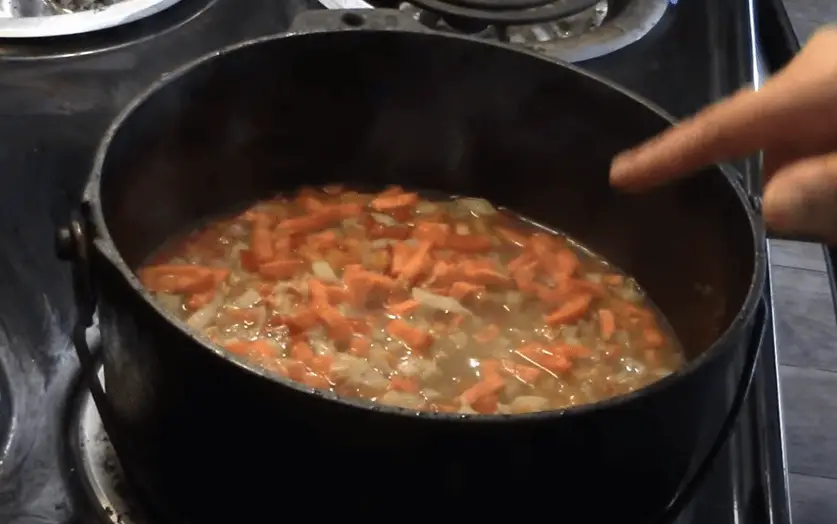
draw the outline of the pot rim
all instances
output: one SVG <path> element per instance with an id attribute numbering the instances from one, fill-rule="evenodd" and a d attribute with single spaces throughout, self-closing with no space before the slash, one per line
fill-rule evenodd
<path id="1" fill-rule="evenodd" d="M 371 28 L 365 27 L 280 33 L 240 42 L 206 54 L 162 75 L 132 99 L 111 122 L 99 144 L 83 198 L 90 207 L 94 227 L 93 243 L 101 254 L 114 265 L 122 278 L 158 314 L 205 350 L 248 373 L 300 392 L 353 408 L 375 412 L 384 415 L 448 423 L 481 423 L 534 422 L 567 416 L 588 414 L 615 408 L 641 398 L 663 392 L 693 374 L 700 368 L 719 358 L 727 342 L 739 328 L 753 318 L 766 280 L 766 242 L 762 222 L 758 220 L 745 190 L 736 179 L 735 169 L 727 164 L 715 164 L 717 169 L 735 193 L 745 210 L 753 238 L 754 259 L 752 276 L 746 297 L 734 319 L 707 349 L 680 369 L 640 389 L 601 401 L 553 410 L 519 414 L 441 413 L 412 410 L 334 394 L 313 388 L 258 368 L 195 335 L 185 323 L 163 310 L 145 288 L 118 252 L 105 222 L 100 195 L 102 171 L 111 143 L 118 132 L 136 110 L 166 85 L 219 57 L 262 44 L 280 40 L 315 36 L 322 32 L 332 33 L 371 32 L 406 33 L 423 37 L 463 40 L 472 44 L 492 46 L 562 67 L 614 90 L 651 110 L 673 126 L 677 120 L 657 105 L 604 77 L 559 60 L 543 56 L 529 50 L 497 42 L 480 40 L 464 35 L 434 33 L 419 29 L 403 28 Z"/>

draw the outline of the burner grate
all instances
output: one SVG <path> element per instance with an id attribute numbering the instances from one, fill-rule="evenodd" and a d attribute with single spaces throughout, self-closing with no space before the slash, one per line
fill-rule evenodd
<path id="1" fill-rule="evenodd" d="M 68 440 L 78 487 L 89 507 L 91 517 L 103 524 L 152 524 L 152 520 L 147 516 L 128 482 L 104 428 L 90 392 L 84 384 L 80 383 L 76 391 L 77 401 L 70 419 L 69 434 Z M 98 375 L 100 382 L 104 383 L 104 372 L 100 367 Z"/>

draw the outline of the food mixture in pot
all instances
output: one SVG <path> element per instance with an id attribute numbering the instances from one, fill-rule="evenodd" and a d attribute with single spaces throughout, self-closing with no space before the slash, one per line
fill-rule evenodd
<path id="1" fill-rule="evenodd" d="M 142 282 L 165 309 L 203 336 L 253 365 L 316 388 L 413 410 L 488 414 L 536 412 L 595 402 L 641 388 L 678 369 L 685 362 L 682 349 L 662 316 L 630 278 L 568 238 L 536 226 L 485 201 L 472 198 L 429 200 L 395 186 L 375 195 L 329 186 L 257 203 L 238 216 L 216 220 L 167 246 L 137 272 Z"/>

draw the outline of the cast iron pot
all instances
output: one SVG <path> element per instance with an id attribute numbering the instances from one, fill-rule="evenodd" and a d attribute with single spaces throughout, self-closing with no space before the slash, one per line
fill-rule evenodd
<path id="1" fill-rule="evenodd" d="M 729 426 L 733 394 L 742 378 L 765 273 L 763 232 L 747 196 L 729 173 L 718 167 L 691 179 L 641 196 L 613 192 L 606 177 L 612 155 L 671 126 L 672 120 L 649 103 L 592 74 L 509 46 L 424 31 L 388 11 L 310 12 L 289 33 L 254 40 L 213 53 L 163 77 L 129 105 L 108 130 L 98 151 L 79 219 L 60 234 L 65 248 L 72 247 L 82 330 L 98 308 L 107 392 L 93 391 L 107 431 L 128 476 L 157 513 L 178 522 L 276 522 L 286 517 L 323 519 L 338 516 L 379 520 L 489 514 L 502 518 L 551 517 L 571 522 L 646 522 L 660 515 L 707 454 L 724 423 Z M 688 352 L 688 366 L 644 390 L 593 405 L 529 415 L 494 416 L 416 413 L 333 396 L 261 372 L 191 335 L 184 324 L 163 313 L 132 272 L 163 242 L 205 218 L 280 191 L 335 182 L 379 188 L 389 184 L 483 197 L 567 232 L 636 277 L 669 319 Z"/>

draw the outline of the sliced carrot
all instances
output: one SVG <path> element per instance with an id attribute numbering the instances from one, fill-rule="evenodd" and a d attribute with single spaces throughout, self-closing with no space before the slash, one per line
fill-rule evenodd
<path id="1" fill-rule="evenodd" d="M 307 373 L 308 373 L 307 368 L 302 362 L 294 361 L 286 361 L 285 364 L 286 369 L 288 378 L 289 378 L 298 382 L 301 382 Z"/>
<path id="2" fill-rule="evenodd" d="M 405 243 L 398 243 L 391 246 L 392 256 L 390 268 L 390 274 L 397 276 L 403 272 L 404 268 L 414 253 L 415 249 Z"/>
<path id="3" fill-rule="evenodd" d="M 312 371 L 316 373 L 321 374 L 327 377 L 331 370 L 333 363 L 333 357 L 326 355 L 319 355 L 311 357 L 306 363 L 307 367 Z"/>
<path id="4" fill-rule="evenodd" d="M 252 323 L 259 320 L 261 313 L 258 309 L 228 307 L 223 310 L 223 315 L 231 320 L 235 322 L 239 322 Z"/>
<path id="5" fill-rule="evenodd" d="M 495 270 L 481 267 L 464 266 L 463 278 L 473 283 L 493 287 L 507 287 L 511 282 L 511 278 Z"/>
<path id="6" fill-rule="evenodd" d="M 449 224 L 438 222 L 423 221 L 416 224 L 413 231 L 413 237 L 420 241 L 426 241 L 431 242 L 437 246 L 444 246 L 447 239 L 450 234 L 451 228 Z"/>
<path id="7" fill-rule="evenodd" d="M 467 234 L 463 235 L 457 234 L 452 234 L 446 238 L 444 246 L 447 249 L 471 253 L 477 253 L 489 251 L 494 247 L 491 237 L 484 235 L 479 235 Z"/>
<path id="8" fill-rule="evenodd" d="M 623 275 L 614 273 L 612 274 L 607 274 L 602 276 L 602 282 L 610 286 L 619 286 L 623 284 L 624 280 Z"/>
<path id="9" fill-rule="evenodd" d="M 489 324 L 481 330 L 474 334 L 473 338 L 478 342 L 483 343 L 487 343 L 492 341 L 496 339 L 500 334 L 500 329 L 494 324 Z"/>
<path id="10" fill-rule="evenodd" d="M 314 307 L 325 306 L 329 304 L 329 296 L 327 286 L 321 281 L 311 277 L 307 282 L 308 286 L 309 298 Z"/>
<path id="11" fill-rule="evenodd" d="M 600 309 L 598 312 L 599 325 L 600 335 L 603 340 L 608 341 L 614 334 L 616 327 L 616 321 L 615 314 L 610 309 Z"/>
<path id="12" fill-rule="evenodd" d="M 367 357 L 371 346 L 371 342 L 369 338 L 356 336 L 351 339 L 349 350 L 349 353 L 356 356 L 361 357 Z"/>
<path id="13" fill-rule="evenodd" d="M 286 219 L 280 222 L 277 227 L 277 230 L 287 234 L 303 233 L 321 230 L 342 219 L 341 213 L 335 208 L 327 207 L 310 214 Z"/>
<path id="14" fill-rule="evenodd" d="M 216 296 L 216 289 L 210 289 L 210 290 L 198 293 L 192 295 L 187 299 L 186 304 L 187 309 L 194 311 L 203 307 L 210 303 Z"/>
<path id="15" fill-rule="evenodd" d="M 215 273 L 213 268 L 187 264 L 163 264 L 154 266 L 148 266 L 138 271 L 138 278 L 149 291 L 182 294 L 189 294 L 200 293 L 212 289 L 215 285 Z"/>
<path id="16" fill-rule="evenodd" d="M 331 249 L 337 246 L 339 242 L 339 238 L 335 232 L 331 230 L 320 232 L 307 237 L 307 243 L 316 250 L 322 252 L 326 250 Z"/>
<path id="17" fill-rule="evenodd" d="M 569 248 L 565 248 L 558 251 L 555 256 L 556 264 L 556 270 L 560 276 L 569 277 L 573 275 L 580 267 L 580 261 L 577 255 Z"/>
<path id="18" fill-rule="evenodd" d="M 382 273 L 387 272 L 390 266 L 390 253 L 386 250 L 381 249 L 368 253 L 365 259 L 364 264 L 368 269 Z"/>
<path id="19" fill-rule="evenodd" d="M 546 324 L 552 326 L 575 323 L 586 315 L 589 310 L 593 298 L 591 294 L 580 294 L 566 301 L 554 311 L 545 317 Z"/>
<path id="20" fill-rule="evenodd" d="M 462 402 L 472 406 L 474 402 L 483 397 L 490 396 L 502 390 L 505 386 L 505 382 L 501 376 L 497 374 L 489 374 L 475 384 L 464 391 L 460 396 Z"/>
<path id="21" fill-rule="evenodd" d="M 382 193 L 370 203 L 370 207 L 377 211 L 383 212 L 410 207 L 414 207 L 418 202 L 418 194 L 414 193 L 404 193 L 392 195 L 387 195 Z"/>
<path id="22" fill-rule="evenodd" d="M 335 307 L 326 304 L 324 305 L 315 307 L 315 312 L 321 321 L 326 325 L 329 337 L 336 341 L 347 342 L 352 338 L 354 332 L 350 321 L 338 311 Z"/>
<path id="23" fill-rule="evenodd" d="M 291 357 L 301 362 L 305 363 L 311 360 L 315 356 L 311 346 L 307 342 L 300 340 L 296 340 L 291 344 L 290 353 Z"/>
<path id="24" fill-rule="evenodd" d="M 548 352 L 554 355 L 559 355 L 569 359 L 590 357 L 592 354 L 592 350 L 584 346 L 564 343 L 558 343 L 550 348 Z"/>
<path id="25" fill-rule="evenodd" d="M 224 348 L 231 353 L 243 356 L 247 354 L 248 350 L 248 346 L 247 342 L 238 340 L 233 340 L 235 341 L 230 341 L 224 344 Z"/>
<path id="26" fill-rule="evenodd" d="M 388 226 L 380 223 L 376 223 L 366 230 L 370 239 L 379 239 L 383 238 L 401 240 L 407 239 L 410 235 L 410 228 L 405 226 L 392 225 Z"/>
<path id="27" fill-rule="evenodd" d="M 516 350 L 516 353 L 528 361 L 544 369 L 553 373 L 563 373 L 571 369 L 572 363 L 569 358 L 562 354 L 555 354 L 545 352 L 543 345 L 536 342 L 532 342 L 524 345 Z"/>
<path id="28" fill-rule="evenodd" d="M 272 358 L 277 356 L 277 349 L 271 342 L 266 339 L 257 339 L 249 343 L 249 352 L 254 355 L 263 358 Z"/>
<path id="29" fill-rule="evenodd" d="M 261 213 L 256 216 L 252 226 L 250 244 L 250 250 L 258 263 L 263 263 L 272 259 L 274 255 L 273 250 L 273 241 L 271 229 L 272 218 L 263 213 Z"/>
<path id="30" fill-rule="evenodd" d="M 513 273 L 520 270 L 533 270 L 537 262 L 529 253 L 523 253 L 510 261 L 507 266 L 509 271 Z"/>
<path id="31" fill-rule="evenodd" d="M 462 301 L 468 297 L 485 291 L 485 287 L 481 285 L 475 284 L 468 282 L 460 281 L 454 283 L 447 294 L 451 297 L 457 300 Z"/>
<path id="32" fill-rule="evenodd" d="M 390 387 L 392 390 L 410 393 L 417 393 L 420 389 L 420 385 L 416 379 L 408 377 L 400 377 L 396 376 L 391 378 L 390 383 Z"/>
<path id="33" fill-rule="evenodd" d="M 278 316 L 270 318 L 267 325 L 274 326 L 279 326 L 283 325 L 287 326 L 291 334 L 297 334 L 305 332 L 317 325 L 318 317 L 312 309 L 308 308 L 298 308 L 294 315 L 287 317 Z"/>
<path id="34" fill-rule="evenodd" d="M 253 273 L 257 272 L 259 268 L 259 263 L 251 250 L 241 250 L 239 253 L 239 262 L 242 268 L 246 271 Z"/>
<path id="35" fill-rule="evenodd" d="M 654 327 L 646 327 L 643 331 L 643 336 L 645 341 L 649 348 L 654 349 L 658 349 L 664 344 L 665 340 L 663 335 L 660 330 Z"/>
<path id="36" fill-rule="evenodd" d="M 419 276 L 432 262 L 429 254 L 433 244 L 427 241 L 423 241 L 405 264 L 398 275 L 399 282 L 413 283 Z"/>
<path id="37" fill-rule="evenodd" d="M 267 279 L 278 280 L 286 280 L 291 278 L 304 268 L 304 263 L 298 259 L 282 259 L 280 260 L 274 260 L 258 265 L 258 274 Z"/>
<path id="38" fill-rule="evenodd" d="M 542 375 L 543 371 L 539 368 L 523 364 L 516 363 L 508 358 L 502 361 L 503 369 L 525 384 L 532 385 Z"/>
<path id="39" fill-rule="evenodd" d="M 401 302 L 387 306 L 387 311 L 390 315 L 397 316 L 403 316 L 408 314 L 416 309 L 420 304 L 418 300 L 412 299 L 408 299 Z"/>
<path id="40" fill-rule="evenodd" d="M 433 337 L 427 332 L 412 326 L 404 320 L 396 319 L 387 323 L 386 327 L 386 331 L 391 335 L 402 340 L 411 350 L 421 354 L 425 354 L 433 342 Z"/>
<path id="41" fill-rule="evenodd" d="M 479 413 L 488 414 L 496 413 L 499 403 L 498 395 L 485 395 L 478 398 L 470 404 L 472 408 Z"/>

